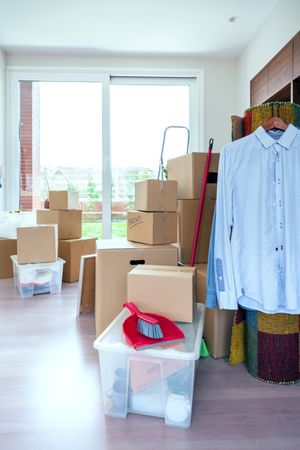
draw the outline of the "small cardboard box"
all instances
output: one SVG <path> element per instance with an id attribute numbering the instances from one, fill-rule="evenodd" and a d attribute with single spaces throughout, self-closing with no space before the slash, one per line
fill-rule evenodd
<path id="1" fill-rule="evenodd" d="M 211 309 L 206 307 L 205 317 L 203 337 L 204 337 L 209 353 L 212 357 L 217 358 L 225 357 L 229 355 L 232 326 L 235 311 L 231 310 L 221 310 L 217 308 Z M 197 301 L 205 304 L 206 290 L 206 280 L 207 264 L 196 264 L 197 272 Z"/>
<path id="2" fill-rule="evenodd" d="M 42 210 L 38 210 L 36 215 L 37 219 L 37 224 L 58 224 L 58 239 L 74 239 L 81 238 L 82 234 L 82 210 L 49 210 L 46 209 Z"/>
<path id="3" fill-rule="evenodd" d="M 33 225 L 35 226 L 17 227 L 17 264 L 41 263 L 54 262 L 58 259 L 58 248 L 57 225 Z"/>
<path id="4" fill-rule="evenodd" d="M 148 180 L 140 181 L 135 183 L 135 209 L 140 211 L 144 211 L 153 212 L 157 211 L 176 212 L 177 208 L 177 181 L 172 180 L 158 180 L 150 179 Z"/>
<path id="5" fill-rule="evenodd" d="M 202 184 L 207 154 L 202 152 L 193 152 L 167 161 L 168 180 L 176 180 L 178 184 L 177 188 L 178 190 L 178 199 L 195 199 L 200 198 Z M 206 198 L 216 198 L 217 177 L 219 158 L 219 153 L 212 153 L 205 195 Z"/>
<path id="6" fill-rule="evenodd" d="M 149 245 L 130 242 L 125 239 L 106 239 L 97 241 L 96 264 L 96 292 L 95 311 L 96 331 L 97 337 L 123 309 L 123 304 L 127 299 L 127 273 L 133 269 L 137 264 L 177 265 L 177 248 L 172 245 L 149 246 Z"/>
<path id="7" fill-rule="evenodd" d="M 79 193 L 77 192 L 63 191 L 49 191 L 49 208 L 55 210 L 67 210 L 78 209 L 79 207 Z"/>
<path id="8" fill-rule="evenodd" d="M 179 259 L 182 263 L 187 264 L 189 263 L 192 251 L 199 204 L 199 200 L 178 200 L 178 233 L 179 255 Z M 204 201 L 204 205 L 202 213 L 199 237 L 195 259 L 195 263 L 206 263 L 207 261 L 210 238 L 211 228 L 213 217 L 215 204 L 215 200 L 206 198 Z"/>
<path id="9" fill-rule="evenodd" d="M 63 281 L 70 282 L 74 282 L 79 280 L 79 275 L 81 256 L 90 254 L 94 254 L 96 250 L 96 238 L 78 238 L 80 239 L 59 240 L 58 247 L 58 256 L 65 261 L 63 272 Z"/>
<path id="10" fill-rule="evenodd" d="M 142 311 L 161 315 L 175 321 L 186 322 L 192 322 L 196 296 L 196 280 L 195 276 L 196 270 L 194 267 L 163 266 L 147 265 L 142 265 L 136 267 L 128 273 L 127 282 L 127 298 L 138 306 Z"/>
<path id="11" fill-rule="evenodd" d="M 127 238 L 131 241 L 153 245 L 169 244 L 177 241 L 177 216 L 176 212 L 153 212 L 133 211 L 129 211 L 127 217 L 128 221 L 127 224 Z"/>
<path id="12" fill-rule="evenodd" d="M 10 257 L 11 255 L 15 255 L 17 252 L 17 238 L 7 239 L 0 238 L 0 279 L 10 278 L 13 277 L 13 269 L 12 262 Z"/>

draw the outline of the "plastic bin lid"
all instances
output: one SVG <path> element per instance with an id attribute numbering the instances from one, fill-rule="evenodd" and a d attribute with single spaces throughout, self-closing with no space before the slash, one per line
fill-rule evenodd
<path id="1" fill-rule="evenodd" d="M 94 342 L 94 348 L 98 350 L 99 352 L 104 351 L 120 353 L 135 354 L 153 356 L 161 358 L 166 358 L 190 360 L 198 360 L 200 353 L 200 348 L 203 331 L 205 309 L 205 305 L 201 304 L 197 304 L 194 315 L 194 322 L 190 323 L 176 322 L 176 323 L 185 335 L 185 339 L 176 343 L 175 342 L 158 346 L 151 347 L 140 350 L 136 350 L 125 342 L 125 340 L 122 329 L 122 325 L 125 319 L 131 314 L 125 308 Z"/>
<path id="2" fill-rule="evenodd" d="M 61 265 L 65 263 L 65 261 L 59 257 L 58 257 L 56 261 L 52 262 L 36 263 L 19 264 L 17 261 L 17 255 L 11 255 L 10 257 L 13 262 L 17 267 L 22 268 L 27 268 L 31 267 L 35 269 L 36 268 L 50 268 L 57 265 Z"/>

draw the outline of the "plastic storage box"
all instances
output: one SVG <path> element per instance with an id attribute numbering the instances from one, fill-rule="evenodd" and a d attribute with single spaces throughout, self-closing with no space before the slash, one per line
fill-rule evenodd
<path id="1" fill-rule="evenodd" d="M 65 261 L 60 258 L 55 262 L 49 263 L 21 264 L 17 264 L 17 255 L 11 256 L 13 266 L 14 284 L 22 297 L 32 297 L 33 295 L 45 293 L 61 293 L 63 266 Z"/>
<path id="2" fill-rule="evenodd" d="M 124 309 L 109 326 L 94 342 L 94 348 L 98 350 L 99 354 L 102 396 L 104 411 L 106 415 L 122 418 L 126 417 L 128 412 L 165 418 L 165 425 L 184 428 L 189 428 L 191 421 L 195 373 L 198 365 L 203 328 L 205 309 L 204 304 L 197 304 L 193 323 L 177 323 L 187 337 L 183 341 L 156 346 L 141 350 L 135 350 L 125 342 L 122 330 L 123 321 L 127 318 L 130 313 Z"/>

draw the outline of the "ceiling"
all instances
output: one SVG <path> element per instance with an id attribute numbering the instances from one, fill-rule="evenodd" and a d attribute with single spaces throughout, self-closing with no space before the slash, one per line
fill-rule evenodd
<path id="1" fill-rule="evenodd" d="M 72 54 L 103 54 L 148 55 L 236 57 L 260 28 L 276 4 L 278 0 L 113 0 L 0 0 L 0 48 L 9 53 Z M 227 20 L 234 15 L 239 19 L 233 23 Z"/>

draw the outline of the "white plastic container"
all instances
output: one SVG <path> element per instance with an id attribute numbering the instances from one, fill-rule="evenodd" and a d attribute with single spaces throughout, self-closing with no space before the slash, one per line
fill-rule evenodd
<path id="1" fill-rule="evenodd" d="M 99 354 L 103 409 L 106 415 L 122 418 L 126 418 L 128 412 L 165 418 L 165 425 L 184 428 L 189 428 L 191 421 L 195 373 L 198 366 L 203 329 L 205 309 L 204 304 L 197 304 L 193 323 L 177 323 L 187 337 L 182 342 L 165 344 L 161 346 L 156 346 L 141 350 L 136 350 L 125 342 L 121 326 L 130 313 L 124 309 L 102 334 L 94 341 L 94 348 L 98 350 Z"/>
<path id="2" fill-rule="evenodd" d="M 36 224 L 36 211 L 25 211 L 17 213 L 4 212 L 0 212 L 0 238 L 15 238 L 17 234 L 16 229 L 20 226 L 30 226 Z"/>
<path id="3" fill-rule="evenodd" d="M 58 258 L 56 262 L 48 263 L 22 264 L 17 264 L 17 255 L 11 256 L 13 266 L 14 284 L 22 297 L 32 297 L 33 295 L 45 293 L 61 293 L 63 266 L 65 261 L 60 258 Z"/>

